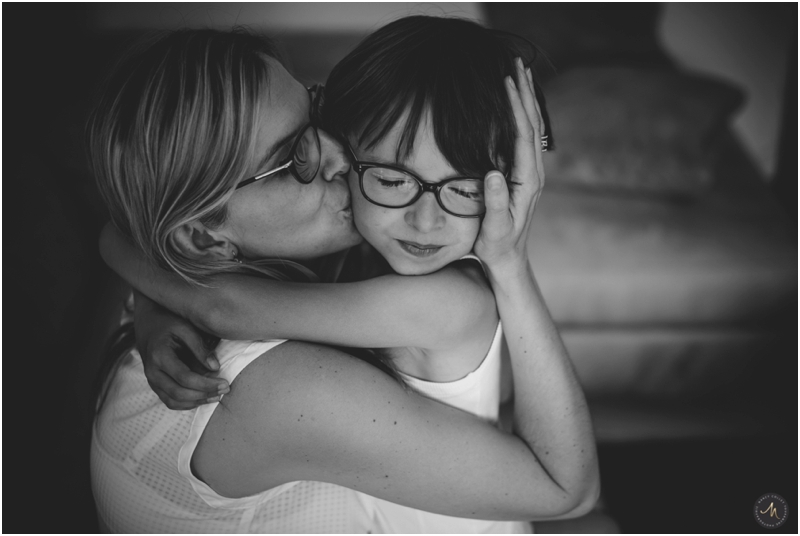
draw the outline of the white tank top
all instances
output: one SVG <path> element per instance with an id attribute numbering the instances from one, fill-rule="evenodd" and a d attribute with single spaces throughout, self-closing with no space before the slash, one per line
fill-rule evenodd
<path id="1" fill-rule="evenodd" d="M 439 515 L 395 504 L 334 484 L 306 481 L 288 483 L 246 498 L 224 498 L 193 475 L 190 468 L 191 457 L 218 403 L 207 404 L 193 410 L 170 411 L 148 386 L 139 353 L 134 349 L 123 360 L 112 380 L 104 406 L 95 421 L 91 449 L 92 485 L 99 516 L 110 531 L 128 533 L 445 533 L 531 533 L 531 523 L 487 521 Z M 408 385 L 423 395 L 497 423 L 501 402 L 510 396 L 510 383 L 502 380 L 511 377 L 502 370 L 511 365 L 501 356 L 502 329 L 499 322 L 492 344 L 480 366 L 460 380 L 444 383 L 430 382 L 399 373 Z M 285 341 L 232 341 L 222 340 L 217 349 L 221 376 L 231 383 L 246 366 L 261 355 Z"/>
<path id="2" fill-rule="evenodd" d="M 139 354 L 134 350 L 125 357 L 113 379 L 104 405 L 95 422 L 91 450 L 92 485 L 99 516 L 110 531 L 128 533 L 366 533 L 372 530 L 372 521 L 357 492 L 344 487 L 318 482 L 291 482 L 246 498 L 229 498 L 219 495 L 192 474 L 189 465 L 194 449 L 218 403 L 208 404 L 194 410 L 180 411 L 169 410 L 148 386 Z M 220 376 L 231 382 L 251 361 L 285 341 L 222 341 L 217 350 L 221 367 Z"/>
<path id="3" fill-rule="evenodd" d="M 452 382 L 430 382 L 399 373 L 409 386 L 424 396 L 473 414 L 494 423 L 498 424 L 500 405 L 511 396 L 511 384 L 502 380 L 511 377 L 502 369 L 511 365 L 503 357 L 501 350 L 502 344 L 502 326 L 498 323 L 492 345 L 480 366 L 463 378 Z M 374 518 L 377 532 L 386 533 L 499 533 L 512 534 L 533 532 L 531 523 L 524 522 L 491 521 L 452 517 L 410 508 L 366 495 L 365 504 Z"/>

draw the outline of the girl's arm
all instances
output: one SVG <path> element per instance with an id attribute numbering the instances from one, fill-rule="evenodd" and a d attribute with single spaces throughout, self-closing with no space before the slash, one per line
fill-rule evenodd
<path id="1" fill-rule="evenodd" d="M 447 348 L 480 323 L 485 307 L 493 301 L 491 292 L 476 271 L 447 268 L 432 274 L 414 277 L 387 275 L 360 282 L 331 284 L 280 282 L 242 275 L 226 274 L 213 277 L 211 288 L 199 288 L 190 285 L 177 276 L 153 266 L 108 223 L 101 234 L 100 247 L 104 260 L 133 287 L 204 331 L 222 338 L 237 340 L 257 340 L 283 338 L 363 348 L 404 347 Z"/>
<path id="2" fill-rule="evenodd" d="M 227 380 L 214 377 L 219 369 L 219 364 L 211 348 L 214 343 L 187 321 L 173 314 L 137 291 L 134 291 L 134 323 L 137 349 L 140 353 L 149 385 L 167 407 L 176 410 L 192 409 L 198 405 L 216 401 L 230 390 Z"/>

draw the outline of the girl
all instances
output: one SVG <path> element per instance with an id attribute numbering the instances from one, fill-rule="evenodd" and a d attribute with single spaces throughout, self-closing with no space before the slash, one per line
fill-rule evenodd
<path id="1" fill-rule="evenodd" d="M 218 508 L 251 508 L 296 490 L 297 479 L 330 482 L 409 506 L 463 517 L 506 519 L 575 515 L 586 510 L 596 492 L 596 466 L 585 406 L 560 342 L 523 261 L 525 223 L 517 221 L 508 238 L 484 233 L 475 250 L 486 254 L 489 279 L 506 291 L 498 296 L 498 306 L 515 336 L 510 345 L 515 372 L 517 433 L 529 447 L 519 451 L 512 440 L 503 448 L 506 435 L 441 406 L 431 405 L 337 356 L 282 355 L 288 344 L 255 347 L 270 354 L 259 354 L 224 343 L 221 353 L 223 371 L 238 381 L 223 403 L 199 409 L 190 426 L 189 439 L 171 437 L 171 420 L 157 408 L 147 407 L 169 425 L 154 427 L 182 446 L 179 472 L 206 504 Z M 286 180 L 313 185 L 317 153 L 297 151 L 320 146 L 300 122 L 289 117 L 280 122 L 291 135 L 266 137 L 267 161 L 259 171 L 279 169 L 286 155 L 291 176 L 276 176 L 273 181 L 260 181 L 264 172 L 239 182 L 228 202 L 229 219 L 211 225 L 197 219 L 176 228 L 172 238 L 189 258 L 236 259 L 285 249 L 297 259 L 317 258 L 311 253 L 291 253 L 292 248 L 323 252 L 327 248 L 299 234 L 302 244 L 274 238 L 268 248 L 261 242 L 263 231 L 280 228 L 282 221 L 248 211 L 251 197 L 236 197 L 254 182 L 262 201 Z M 423 258 L 422 268 L 440 267 L 469 251 L 478 227 L 444 221 L 439 208 L 463 212 L 440 193 L 435 206 L 421 205 L 430 213 L 417 216 L 410 207 L 408 225 L 422 237 L 446 238 L 443 243 L 397 238 L 413 259 L 400 259 L 414 267 L 413 258 Z M 518 131 L 512 178 L 524 183 L 531 203 L 539 187 L 527 183 L 541 172 L 541 157 L 525 142 L 538 134 L 539 123 L 531 85 L 522 69 L 515 72 L 521 92 L 511 83 L 506 88 Z M 479 295 L 466 304 L 481 309 L 487 288 L 474 266 L 450 274 L 445 270 L 425 277 L 412 295 L 419 299 L 445 288 L 441 297 L 464 289 Z M 441 381 L 463 374 L 462 364 L 432 343 L 414 360 L 413 351 L 406 361 L 419 364 L 418 375 Z M 419 326 L 415 317 L 438 321 L 442 317 L 404 304 L 360 328 L 362 346 L 376 346 L 375 327 Z M 452 169 L 428 138 L 421 155 L 412 149 L 403 164 L 436 174 L 437 184 L 453 177 Z M 406 289 L 398 276 L 368 281 L 363 300 L 375 289 L 389 305 L 402 302 Z M 325 331 L 336 310 L 314 317 L 301 309 L 279 315 L 287 324 L 317 323 Z M 104 408 L 106 429 L 125 424 Z M 380 512 L 363 494 L 355 495 L 364 511 Z M 218 291 L 236 298 L 236 277 Z M 119 374 L 111 402 L 118 400 L 125 384 Z M 270 81 L 271 99 L 289 93 Z M 536 338 L 537 364 L 522 356 L 534 349 L 531 334 Z M 295 140 L 288 152 L 282 152 L 280 139 Z M 430 135 L 430 124 L 418 127 L 423 140 Z M 407 343 L 402 335 L 387 334 L 399 346 Z M 480 365 L 492 339 L 476 354 Z M 333 341 L 349 343 L 358 338 L 346 334 Z M 300 299 L 316 285 L 299 286 Z M 243 281 L 247 293 L 263 287 Z M 423 475 L 431 477 L 421 489 L 418 484 Z M 264 511 L 255 509 L 247 524 Z M 318 297 L 304 302 L 313 309 Z M 312 231 L 318 217 L 310 213 Z M 378 315 L 381 311 L 374 307 L 365 311 Z M 271 107 L 271 114 L 278 115 L 281 108 Z M 319 285 L 325 289 L 349 285 Z M 453 324 L 470 320 L 457 316 Z M 522 488 L 507 489 L 514 481 Z M 368 430 L 370 415 L 375 429 Z M 99 436 L 96 451 L 103 450 Z M 534 473 L 519 471 L 525 465 Z M 436 355 L 446 364 L 437 366 Z M 566 406 L 569 418 L 561 419 Z"/>

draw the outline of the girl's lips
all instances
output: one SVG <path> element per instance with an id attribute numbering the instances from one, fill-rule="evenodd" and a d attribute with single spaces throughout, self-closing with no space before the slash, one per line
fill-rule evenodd
<path id="1" fill-rule="evenodd" d="M 445 246 L 431 245 L 425 245 L 412 242 L 408 242 L 398 239 L 397 241 L 402 249 L 413 256 L 418 257 L 424 257 L 433 256 Z"/>

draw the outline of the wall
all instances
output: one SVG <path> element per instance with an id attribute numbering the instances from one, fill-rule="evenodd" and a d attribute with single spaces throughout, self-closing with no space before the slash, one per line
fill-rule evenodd
<path id="1" fill-rule="evenodd" d="M 684 68 L 719 76 L 739 85 L 747 91 L 748 100 L 734 119 L 734 127 L 754 161 L 767 180 L 775 173 L 789 32 L 787 24 L 782 24 L 779 13 L 787 9 L 761 4 L 701 3 L 668 3 L 663 5 L 659 36 L 664 47 Z M 353 33 L 365 33 L 401 16 L 414 13 L 458 15 L 480 21 L 484 20 L 480 3 L 471 2 L 391 3 L 211 3 L 93 4 L 93 25 L 102 30 L 190 27 L 208 26 L 222 28 L 237 24 L 243 24 L 275 34 L 314 31 Z"/>
<path id="2" fill-rule="evenodd" d="M 796 23 L 797 9 L 795 4 L 791 21 L 781 20 L 781 12 L 789 11 L 786 5 L 739 3 L 669 3 L 664 5 L 659 32 L 663 45 L 676 60 L 687 69 L 717 75 L 739 85 L 747 91 L 747 103 L 734 119 L 735 130 L 766 179 L 771 179 L 776 169 L 778 143 L 782 113 L 782 104 L 790 34 L 788 25 Z"/>
<path id="3" fill-rule="evenodd" d="M 289 3 L 284 2 L 266 3 L 212 3 L 201 3 L 101 4 L 97 6 L 95 22 L 100 29 L 115 30 L 122 29 L 191 27 L 206 26 L 220 28 L 241 24 L 269 31 L 290 31 L 367 32 L 395 19 L 409 14 L 454 15 L 478 20 L 482 19 L 479 4 L 474 2 L 428 2 L 424 3 L 406 2 L 385 2 L 348 3 L 330 2 Z"/>

